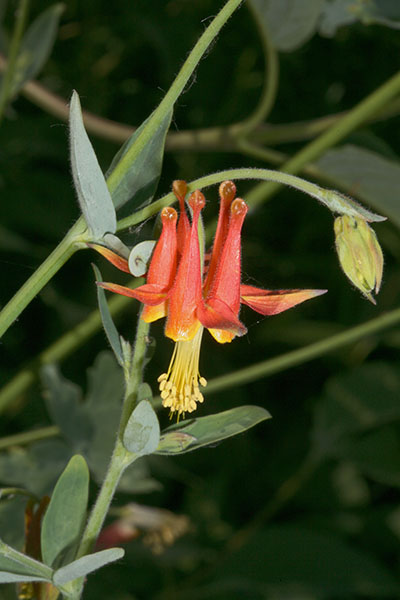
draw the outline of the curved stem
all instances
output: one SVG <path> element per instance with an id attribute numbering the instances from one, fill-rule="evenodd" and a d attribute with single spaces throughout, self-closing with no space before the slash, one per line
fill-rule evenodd
<path id="1" fill-rule="evenodd" d="M 29 0 L 20 0 L 16 13 L 16 19 L 10 46 L 9 56 L 7 68 L 5 72 L 2 84 L 0 88 L 0 123 L 2 121 L 6 107 L 12 95 L 15 70 L 21 43 L 28 16 Z"/>
<path id="2" fill-rule="evenodd" d="M 265 67 L 265 74 L 262 94 L 258 104 L 253 113 L 238 125 L 240 129 L 240 135 L 246 136 L 260 124 L 266 120 L 275 102 L 278 89 L 279 79 L 279 56 L 268 35 L 266 28 L 261 25 L 257 12 L 253 8 L 250 2 L 248 6 L 256 24 L 263 48 Z"/>
<path id="3" fill-rule="evenodd" d="M 397 309 L 335 335 L 304 347 L 258 363 L 211 380 L 203 393 L 213 393 L 217 391 L 250 382 L 282 371 L 295 366 L 306 362 L 342 347 L 353 343 L 369 335 L 373 335 L 384 329 L 392 326 L 400 322 L 400 308 Z"/>
<path id="4" fill-rule="evenodd" d="M 118 163 L 113 171 L 110 175 L 107 182 L 111 193 L 115 190 L 124 174 L 144 148 L 159 127 L 181 93 L 195 69 L 201 58 L 211 43 L 216 37 L 225 23 L 241 3 L 242 0 L 228 0 L 224 6 L 204 32 L 192 50 L 184 63 L 170 88 L 146 125 L 134 143 L 128 150 Z"/>
<path id="5" fill-rule="evenodd" d="M 284 185 L 292 187 L 313 197 L 325 205 L 333 212 L 355 216 L 361 216 L 371 221 L 385 220 L 385 218 L 371 213 L 348 198 L 342 196 L 333 190 L 328 190 L 308 181 L 289 173 L 267 169 L 242 168 L 222 171 L 194 180 L 188 184 L 188 192 L 208 187 L 228 179 L 239 180 L 245 179 L 250 180 L 254 179 L 268 181 L 277 186 Z M 142 222 L 157 213 L 163 208 L 177 202 L 172 192 L 117 223 L 117 232 Z M 253 190 L 245 196 L 248 204 L 254 207 Z"/>
<path id="6" fill-rule="evenodd" d="M 342 140 L 369 118 L 380 110 L 380 108 L 400 93 L 400 71 L 358 104 L 351 110 L 338 122 L 333 125 L 316 139 L 307 145 L 284 165 L 281 169 L 287 173 L 297 173 L 307 164 L 313 161 L 320 156 L 328 149 L 332 147 Z M 248 201 L 253 207 L 272 197 L 282 186 L 278 183 L 265 184 L 263 183 L 256 186 L 247 197 Z"/>
<path id="7" fill-rule="evenodd" d="M 29 444 L 33 442 L 49 438 L 54 437 L 60 434 L 60 430 L 58 426 L 47 426 L 49 427 L 44 427 L 25 432 L 4 437 L 0 439 L 0 450 L 8 448 L 12 446 L 20 446 Z"/>
<path id="8" fill-rule="evenodd" d="M 207 386 L 203 391 L 204 394 L 213 393 L 263 378 L 304 363 L 347 345 L 352 344 L 369 335 L 374 335 L 387 328 L 400 323 L 400 307 L 394 310 L 328 338 L 314 343 L 293 351 L 288 352 L 222 376 L 209 380 Z M 17 443 L 22 444 L 30 443 L 46 437 L 51 437 L 59 434 L 58 428 L 50 427 L 6 437 L 0 440 L 0 448 L 4 448 Z M 154 409 L 161 407 L 161 398 L 155 398 L 153 404 Z"/>

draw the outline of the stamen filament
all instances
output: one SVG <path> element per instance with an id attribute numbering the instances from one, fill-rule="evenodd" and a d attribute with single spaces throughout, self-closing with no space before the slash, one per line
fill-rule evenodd
<path id="1" fill-rule="evenodd" d="M 173 353 L 167 373 L 163 373 L 158 379 L 162 402 L 164 407 L 170 408 L 170 416 L 172 417 L 174 412 L 177 412 L 178 420 L 181 415 L 184 417 L 186 412 L 192 413 L 196 408 L 198 402 L 201 403 L 205 400 L 198 386 L 206 387 L 207 383 L 206 379 L 200 376 L 199 369 L 199 359 L 202 336 L 204 328 L 200 327 L 193 339 L 186 341 L 176 341 Z"/>

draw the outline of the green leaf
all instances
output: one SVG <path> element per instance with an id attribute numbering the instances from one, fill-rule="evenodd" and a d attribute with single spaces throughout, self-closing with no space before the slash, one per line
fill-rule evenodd
<path id="1" fill-rule="evenodd" d="M 323 456 L 342 456 L 351 440 L 356 436 L 367 432 L 400 419 L 400 378 L 397 367 L 381 363 L 370 363 L 346 374 L 330 379 L 326 386 L 324 396 L 316 406 L 312 439 L 317 452 Z"/>
<path id="2" fill-rule="evenodd" d="M 124 208 L 123 213 L 119 212 L 119 216 L 123 216 L 129 214 L 140 206 L 148 204 L 152 199 L 156 190 L 161 171 L 164 152 L 165 139 L 169 128 L 172 116 L 172 109 L 166 116 L 150 141 L 139 154 L 134 162 L 126 172 L 122 176 L 117 186 L 112 192 L 112 198 L 116 209 Z M 119 162 L 125 154 L 135 143 L 138 137 L 152 118 L 152 114 L 134 133 L 124 144 L 114 158 L 107 172 L 106 177 L 108 178 L 118 165 Z"/>
<path id="3" fill-rule="evenodd" d="M 194 436 L 178 431 L 167 431 L 167 433 L 161 435 L 159 444 L 157 448 L 157 454 L 163 454 L 165 455 L 182 453 L 188 451 L 188 447 L 195 444 L 197 440 Z"/>
<path id="4" fill-rule="evenodd" d="M 321 14 L 319 25 L 319 33 L 323 36 L 328 37 L 332 37 L 335 35 L 338 28 L 355 23 L 357 20 L 357 15 L 354 9 L 354 0 L 329 0 L 324 3 Z M 361 8 L 361 2 L 357 5 Z"/>
<path id="5" fill-rule="evenodd" d="M 115 233 L 116 229 L 116 215 L 112 200 L 104 177 L 99 165 L 94 151 L 83 124 L 79 95 L 74 91 L 72 95 L 70 106 L 70 152 L 72 172 L 79 203 L 86 222 L 95 239 L 99 239 L 108 232 Z"/>
<path id="6" fill-rule="evenodd" d="M 311 38 L 315 31 L 323 4 L 323 0 L 249 0 L 260 24 L 266 30 L 266 34 L 277 50 L 290 52 L 298 48 Z"/>
<path id="7" fill-rule="evenodd" d="M 396 29 L 400 29 L 400 6 L 398 0 L 378 0 L 358 2 L 354 2 L 354 0 L 327 0 L 322 10 L 319 30 L 320 34 L 329 37 L 333 37 L 338 28 L 359 21 L 365 25 L 378 24 Z"/>
<path id="8" fill-rule="evenodd" d="M 120 559 L 124 556 L 125 552 L 122 548 L 112 548 L 87 555 L 57 570 L 54 574 L 53 581 L 56 586 L 61 586 L 73 580 L 84 576 L 110 563 Z"/>
<path id="9" fill-rule="evenodd" d="M 260 531 L 251 537 L 250 541 L 222 562 L 215 572 L 220 595 L 213 595 L 210 583 L 206 584 L 209 590 L 208 598 L 223 598 L 232 596 L 221 596 L 222 591 L 241 589 L 241 597 L 258 598 L 270 597 L 303 598 L 346 598 L 365 597 L 378 598 L 398 595 L 400 588 L 398 581 L 393 577 L 387 568 L 366 551 L 352 546 L 330 532 L 317 533 L 295 523 L 290 525 L 270 525 L 267 530 Z"/>
<path id="10" fill-rule="evenodd" d="M 156 242 L 152 240 L 147 240 L 141 242 L 133 247 L 129 255 L 128 266 L 129 264 L 129 269 L 133 276 L 137 277 L 141 277 L 147 272 L 148 268 L 148 263 L 153 251 Z"/>
<path id="11" fill-rule="evenodd" d="M 89 474 L 88 468 L 83 457 L 76 454 L 69 462 L 59 479 L 51 496 L 51 500 L 43 519 L 41 537 L 42 554 L 44 562 L 50 566 L 62 564 L 67 558 L 68 553 L 74 550 L 79 538 L 85 521 L 88 498 Z"/>
<path id="12" fill-rule="evenodd" d="M 337 181 L 351 194 L 353 190 L 357 191 L 357 196 L 377 210 L 388 216 L 390 220 L 400 227 L 400 205 L 398 201 L 398 192 L 400 185 L 400 163 L 389 159 L 375 152 L 359 147 L 351 145 L 345 145 L 340 148 L 329 150 L 317 161 L 316 165 L 321 172 Z"/>
<path id="13" fill-rule="evenodd" d="M 111 315 L 108 305 L 104 289 L 97 285 L 97 294 L 99 309 L 104 329 L 108 340 L 118 362 L 122 367 L 124 363 L 124 359 L 120 337 Z M 98 282 L 103 281 L 99 268 L 93 264 L 96 280 Z"/>
<path id="14" fill-rule="evenodd" d="M 52 569 L 40 562 L 20 552 L 1 541 L 0 542 L 0 570 L 4 572 L 31 577 L 39 577 L 47 581 L 51 581 L 53 571 Z"/>
<path id="15" fill-rule="evenodd" d="M 126 449 L 137 456 L 141 456 L 153 453 L 158 445 L 160 437 L 160 428 L 158 418 L 151 405 L 147 400 L 141 400 L 133 411 L 126 426 L 123 436 L 123 442 Z"/>
<path id="16" fill-rule="evenodd" d="M 17 94 L 24 84 L 36 76 L 40 71 L 46 62 L 52 50 L 56 37 L 60 17 L 65 7 L 61 2 L 52 6 L 40 14 L 30 26 L 24 36 L 22 42 L 17 61 L 15 73 L 13 80 L 12 91 L 13 95 Z"/>
<path id="17" fill-rule="evenodd" d="M 250 405 L 235 408 L 219 413 L 182 422 L 170 427 L 163 432 L 157 450 L 157 454 L 180 454 L 192 451 L 205 446 L 215 444 L 229 437 L 242 433 L 248 429 L 265 420 L 271 418 L 270 413 L 265 409 L 261 407 Z"/>
<path id="18" fill-rule="evenodd" d="M 44 578 L 35 576 L 18 574 L 11 573 L 4 571 L 0 571 L 0 583 L 7 583 L 35 581 L 42 581 L 46 582 L 50 580 Z"/>
<path id="19" fill-rule="evenodd" d="M 15 447 L 0 453 L 0 481 L 6 481 L 8 485 L 13 485 L 22 486 L 39 497 L 50 492 L 57 480 L 59 474 L 62 469 L 71 456 L 71 452 L 64 441 L 56 439 L 48 439 L 32 444 L 27 447 Z"/>

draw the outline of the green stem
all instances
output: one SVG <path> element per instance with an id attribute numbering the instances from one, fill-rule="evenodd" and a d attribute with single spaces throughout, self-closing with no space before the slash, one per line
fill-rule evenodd
<path id="1" fill-rule="evenodd" d="M 58 426 L 50 426 L 46 427 L 40 428 L 34 430 L 4 437 L 0 439 L 0 450 L 15 446 L 27 445 L 35 441 L 41 440 L 53 437 L 60 435 L 60 430 Z"/>
<path id="2" fill-rule="evenodd" d="M 214 379 L 210 381 L 203 393 L 214 393 L 217 391 L 244 384 L 282 371 L 295 366 L 306 362 L 342 347 L 356 342 L 364 337 L 377 333 L 381 330 L 392 326 L 400 322 L 400 308 L 397 309 L 323 340 L 314 343 L 304 347 L 258 363 L 253 365 Z"/>
<path id="3" fill-rule="evenodd" d="M 28 16 L 29 0 L 20 0 L 16 13 L 16 17 L 15 24 L 11 41 L 7 67 L 4 76 L 1 88 L 0 89 L 0 124 L 1 124 L 8 102 L 12 96 L 15 71 L 22 38 L 25 28 Z"/>
<path id="4" fill-rule="evenodd" d="M 53 276 L 67 261 L 74 253 L 77 249 L 75 242 L 79 239 L 75 236 L 82 231 L 82 225 L 83 221 L 79 219 L 62 241 L 10 300 L 0 313 L 0 338 L 30 302 L 47 283 Z"/>
<path id="5" fill-rule="evenodd" d="M 240 123 L 236 124 L 239 129 L 239 136 L 246 136 L 255 129 L 261 123 L 266 120 L 275 102 L 278 89 L 279 79 L 279 56 L 268 35 L 266 29 L 260 22 L 257 13 L 249 2 L 248 6 L 256 24 L 263 48 L 265 67 L 265 74 L 262 95 L 256 108 L 250 116 Z"/>
<path id="6" fill-rule="evenodd" d="M 384 220 L 385 218 L 374 215 L 362 207 L 357 205 L 349 198 L 345 198 L 333 190 L 327 190 L 315 184 L 294 175 L 284 172 L 267 169 L 241 168 L 222 171 L 194 180 L 188 184 L 188 192 L 208 187 L 228 179 L 238 180 L 245 179 L 250 180 L 254 179 L 267 181 L 279 185 L 284 185 L 292 187 L 313 197 L 330 208 L 331 211 L 356 216 L 369 216 L 372 221 Z M 117 231 L 125 229 L 142 222 L 157 213 L 163 208 L 177 201 L 172 192 L 124 219 L 117 222 Z M 250 199 L 252 191 L 246 197 L 250 205 L 255 205 Z"/>
<path id="7" fill-rule="evenodd" d="M 119 428 L 112 457 L 98 496 L 91 512 L 79 546 L 76 558 L 80 558 L 90 552 L 100 532 L 121 477 L 126 468 L 135 460 L 135 456 L 125 449 L 122 440 L 126 424 L 136 403 L 138 387 L 142 381 L 142 374 L 147 345 L 146 341 L 149 330 L 149 324 L 145 323 L 139 316 L 135 344 L 132 359 L 130 373 L 127 383 L 121 417 Z M 81 597 L 83 585 L 83 579 L 76 581 L 76 600 Z"/>
<path id="8" fill-rule="evenodd" d="M 400 321 L 400 307 L 390 312 L 321 341 L 309 345 L 304 347 L 255 364 L 217 378 L 211 379 L 203 392 L 204 394 L 213 393 L 263 378 L 304 363 L 347 345 L 352 344 L 369 335 L 377 334 L 382 330 L 397 325 Z M 52 426 L 6 437 L 0 439 L 0 449 L 15 445 L 21 445 L 49 437 L 59 435 L 60 431 L 57 427 Z M 154 408 L 161 407 L 161 398 L 154 399 Z"/>
<path id="9" fill-rule="evenodd" d="M 358 104 L 337 122 L 313 141 L 307 145 L 291 159 L 282 166 L 282 170 L 288 173 L 297 173 L 307 164 L 313 161 L 320 156 L 328 149 L 332 147 L 342 140 L 374 114 L 378 112 L 382 107 L 399 94 L 400 90 L 400 71 L 367 97 Z M 258 184 L 248 195 L 247 200 L 253 207 L 272 197 L 281 187 L 280 183 Z"/>
<path id="10" fill-rule="evenodd" d="M 228 0 L 221 10 L 204 32 L 190 53 L 180 70 L 176 78 L 146 126 L 136 140 L 134 145 L 131 146 L 116 166 L 114 170 L 110 175 L 107 182 L 111 193 L 116 189 L 124 175 L 148 143 L 154 134 L 161 125 L 164 119 L 175 103 L 188 81 L 206 50 L 219 33 L 223 26 L 238 7 L 243 0 Z"/>
<path id="11" fill-rule="evenodd" d="M 171 87 L 153 114 L 147 125 L 117 165 L 108 178 L 107 183 L 111 193 L 116 189 L 126 172 L 150 140 L 173 105 L 194 71 L 199 61 L 210 44 L 218 34 L 222 27 L 240 4 L 242 0 L 228 0 L 224 6 L 202 35 L 186 60 Z M 8 328 L 34 297 L 76 250 L 71 241 L 71 234 L 82 228 L 83 219 L 81 217 L 69 233 L 54 251 L 10 301 L 0 314 L 0 338 Z"/>

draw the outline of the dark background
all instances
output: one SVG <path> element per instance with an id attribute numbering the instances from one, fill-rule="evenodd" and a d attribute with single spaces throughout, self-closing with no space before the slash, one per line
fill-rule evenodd
<path id="1" fill-rule="evenodd" d="M 386 363 L 397 373 L 399 329 L 376 335 L 266 379 L 210 395 L 198 411 L 199 417 L 247 403 L 267 407 L 274 419 L 215 447 L 172 459 L 150 458 L 150 474 L 163 486 L 150 494 L 118 494 L 115 505 L 135 501 L 189 515 L 193 529 L 157 558 L 137 540 L 129 544 L 125 561 L 90 577 L 85 598 L 94 598 L 315 598 L 394 597 L 398 572 L 400 448 L 396 418 L 389 424 L 394 438 L 378 473 L 368 469 L 369 446 L 360 460 L 346 439 L 287 503 L 278 497 L 276 509 L 267 509 L 278 488 L 297 471 L 308 453 L 315 412 L 326 397 L 326 383 L 350 376 L 360 397 L 369 391 L 363 379 L 371 365 Z M 386 257 L 384 281 L 376 308 L 348 284 L 336 259 L 331 215 L 313 200 L 293 190 L 285 190 L 247 216 L 243 237 L 243 268 L 245 280 L 267 288 L 328 288 L 328 294 L 277 317 L 264 318 L 244 308 L 242 317 L 250 332 L 229 346 L 219 346 L 206 333 L 202 348 L 201 373 L 209 379 L 305 345 L 394 309 L 400 284 L 397 262 L 400 252 L 397 229 L 389 222 L 375 226 Z M 99 115 L 135 126 L 140 124 L 159 103 L 199 35 L 222 4 L 215 1 L 190 2 L 186 0 L 128 2 L 68 1 L 52 55 L 41 73 L 40 82 L 67 100 L 76 88 L 84 108 Z M 11 104 L 0 131 L 1 304 L 5 303 L 64 236 L 79 214 L 69 166 L 67 126 L 21 97 Z M 357 24 L 339 29 L 332 40 L 317 35 L 293 53 L 280 53 L 280 81 L 277 99 L 268 120 L 274 124 L 312 119 L 351 108 L 393 74 L 398 66 L 399 33 L 382 26 Z M 254 22 L 244 5 L 224 28 L 175 106 L 172 131 L 228 125 L 246 118 L 258 102 L 263 79 L 263 57 Z M 22 314 L 1 341 L 0 380 L 5 383 L 30 360 L 89 314 L 97 305 L 91 262 L 101 265 L 104 279 L 117 280 L 114 269 L 89 252 L 77 252 Z M 226 168 L 269 165 L 235 152 L 199 152 L 193 146 L 185 151 L 166 153 L 157 196 L 168 192 L 173 178 L 190 180 Z M 0 423 L 2 436 L 50 424 L 39 383 L 9 406 Z M 346 140 L 397 158 L 398 119 L 387 119 L 361 128 Z M 101 331 L 62 364 L 63 375 L 85 387 L 86 369 L 108 345 Z M 168 363 L 173 344 L 163 337 L 162 324 L 151 328 L 158 348 L 144 375 L 156 393 L 155 379 Z M 91 136 L 101 167 L 106 170 L 119 145 Z M 117 322 L 122 335 L 132 340 L 137 307 L 135 303 Z M 243 541 L 237 555 L 226 552 L 232 535 L 253 525 L 253 535 Z M 123 237 L 128 244 L 151 237 L 153 222 Z M 217 188 L 207 191 L 206 221 L 217 213 Z M 32 20 L 49 3 L 37 0 L 30 11 Z M 302 143 L 279 145 L 280 150 L 293 154 L 302 147 Z M 252 184 L 238 181 L 239 194 L 245 197 Z M 4 24 L 11 28 L 13 11 L 9 9 Z"/>

